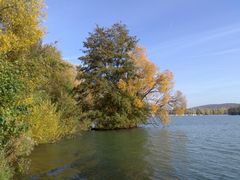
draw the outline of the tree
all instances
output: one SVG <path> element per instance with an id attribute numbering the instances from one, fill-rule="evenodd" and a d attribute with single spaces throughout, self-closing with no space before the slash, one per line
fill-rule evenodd
<path id="1" fill-rule="evenodd" d="M 186 99 L 182 92 L 181 91 L 177 91 L 175 94 L 174 99 L 175 97 L 175 101 L 174 110 L 176 111 L 176 115 L 184 115 L 186 113 L 187 103 Z"/>
<path id="2" fill-rule="evenodd" d="M 5 53 L 11 51 L 27 50 L 30 46 L 37 42 L 43 35 L 43 29 L 39 25 L 44 15 L 43 4 L 43 0 L 0 0 L 0 53 Z"/>
<path id="3" fill-rule="evenodd" d="M 173 74 L 169 71 L 160 72 L 154 63 L 148 60 L 144 48 L 138 46 L 136 38 L 128 35 L 128 31 L 124 25 L 120 24 L 116 24 L 109 28 L 105 28 L 97 27 L 94 33 L 90 33 L 90 36 L 84 44 L 85 50 L 85 56 L 81 57 L 81 65 L 78 70 L 79 72 L 78 80 L 81 82 L 75 91 L 77 101 L 82 110 L 83 117 L 92 121 L 97 128 L 103 128 L 110 129 L 134 127 L 141 123 L 147 122 L 149 117 L 154 116 L 160 117 L 162 123 L 166 125 L 170 123 L 168 113 L 175 107 L 179 109 L 186 106 L 185 101 L 181 102 L 184 99 L 182 93 L 178 92 L 172 96 L 173 80 Z"/>
<path id="4" fill-rule="evenodd" d="M 168 70 L 160 72 L 154 63 L 149 60 L 146 55 L 146 51 L 143 47 L 137 46 L 131 53 L 136 69 L 137 78 L 131 80 L 127 82 L 124 82 L 128 92 L 134 94 L 138 94 L 141 98 L 141 104 L 147 103 L 148 107 L 149 105 L 150 112 L 153 117 L 157 117 L 161 119 L 162 124 L 166 125 L 170 123 L 169 111 L 175 110 L 176 113 L 180 115 L 184 114 L 186 107 L 186 100 L 182 93 L 178 91 L 174 94 L 172 94 L 172 90 L 174 85 L 173 80 L 173 73 Z"/>
<path id="5" fill-rule="evenodd" d="M 228 114 L 231 115 L 240 115 L 240 105 L 239 107 L 231 108 L 228 109 Z"/>
<path id="6" fill-rule="evenodd" d="M 89 120 L 98 128 L 108 129 L 125 128 L 134 127 L 141 123 L 146 122 L 148 112 L 146 105 L 141 103 L 141 97 L 138 95 L 132 96 L 127 92 L 122 90 L 122 86 L 121 82 L 129 82 L 137 77 L 135 65 L 130 54 L 134 49 L 136 47 L 137 41 L 136 37 L 130 35 L 125 25 L 119 24 L 115 24 L 110 28 L 97 27 L 94 32 L 89 34 L 90 35 L 84 43 L 85 51 L 84 49 L 85 56 L 80 57 L 81 65 L 78 69 L 79 72 L 78 79 L 81 83 L 75 88 L 75 94 L 78 104 L 82 109 L 82 119 Z"/>

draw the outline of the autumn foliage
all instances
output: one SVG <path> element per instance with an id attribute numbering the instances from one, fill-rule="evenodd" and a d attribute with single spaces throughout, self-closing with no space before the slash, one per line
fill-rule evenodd
<path id="1" fill-rule="evenodd" d="M 81 62 L 78 68 L 63 60 L 61 53 L 54 44 L 42 44 L 42 39 L 45 31 L 42 24 L 45 14 L 44 0 L 0 0 L 0 179 L 11 179 L 14 172 L 24 173 L 29 163 L 27 157 L 33 149 L 34 145 L 52 142 L 76 133 L 80 130 L 93 129 L 109 129 L 132 128 L 149 122 L 152 118 L 159 119 L 165 125 L 170 124 L 169 112 L 174 111 L 179 114 L 183 114 L 186 107 L 186 101 L 182 93 L 178 91 L 174 93 L 173 73 L 169 71 L 160 71 L 157 66 L 148 59 L 144 48 L 138 45 L 138 40 L 135 36 L 131 36 L 126 26 L 120 23 L 108 28 L 98 26 L 89 36 L 84 43 L 83 56 L 79 58 Z"/>
<path id="2" fill-rule="evenodd" d="M 140 124 L 148 122 L 148 118 L 154 118 L 158 117 L 164 125 L 168 125 L 170 121 L 168 113 L 175 108 L 180 109 L 184 103 L 180 103 L 179 100 L 186 102 L 184 98 L 179 92 L 175 95 L 172 94 L 174 84 L 173 81 L 173 73 L 167 70 L 160 72 L 156 65 L 149 60 L 146 55 L 146 50 L 138 45 L 138 42 L 134 36 L 130 36 L 126 26 L 121 24 L 115 24 L 110 28 L 97 27 L 90 35 L 84 43 L 85 51 L 84 49 L 85 56 L 80 57 L 82 64 L 79 68 L 79 74 L 78 79 L 81 83 L 75 88 L 75 94 L 77 102 L 82 109 L 82 118 L 92 122 L 96 128 L 103 129 L 112 129 L 134 127 Z M 182 98 L 177 97 L 180 95 Z"/>
<path id="3" fill-rule="evenodd" d="M 78 121 L 78 111 L 76 107 L 76 103 L 71 93 L 75 83 L 76 70 L 72 65 L 64 61 L 59 51 L 54 44 L 42 44 L 41 39 L 44 34 L 44 29 L 41 25 L 44 15 L 44 5 L 42 0 L 0 0 L 0 179 L 11 179 L 14 172 L 25 173 L 29 164 L 27 157 L 36 144 L 53 142 L 67 135 L 71 135 L 80 129 L 80 121 Z"/>
<path id="4" fill-rule="evenodd" d="M 27 50 L 28 48 L 39 40 L 40 40 L 44 33 L 43 28 L 39 24 L 44 16 L 44 5 L 43 0 L 27 0 L 29 1 L 23 0 L 0 0 L 0 19 L 1 23 L 0 28 L 0 53 L 11 51 L 20 51 Z"/>
<path id="5" fill-rule="evenodd" d="M 131 56 L 134 63 L 136 67 L 136 71 L 137 77 L 133 80 L 128 81 L 130 82 L 124 82 L 120 81 L 119 84 L 124 84 L 128 92 L 133 95 L 140 95 L 142 98 L 138 98 L 139 102 L 138 104 L 142 104 L 146 103 L 149 107 L 150 111 L 152 117 L 158 117 L 164 125 L 168 125 L 170 123 L 169 112 L 174 109 L 177 109 L 177 114 L 184 114 L 185 109 L 186 105 L 186 101 L 185 98 L 179 90 L 173 95 L 171 94 L 174 86 L 173 78 L 173 73 L 168 70 L 160 72 L 156 65 L 148 59 L 146 53 L 146 49 L 137 45 L 133 52 L 131 52 Z"/>

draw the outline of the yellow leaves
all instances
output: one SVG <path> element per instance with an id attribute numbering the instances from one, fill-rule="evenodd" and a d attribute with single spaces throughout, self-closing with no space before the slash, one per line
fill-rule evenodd
<path id="1" fill-rule="evenodd" d="M 136 92 L 137 94 L 138 87 L 136 83 L 137 82 L 133 80 L 129 80 L 127 84 L 125 81 L 121 80 L 120 80 L 117 85 L 120 90 L 124 92 L 127 92 L 130 96 L 134 97 L 134 103 L 133 101 L 134 106 L 138 108 L 142 108 L 144 106 L 144 102 L 138 97 L 136 97 Z"/>
<path id="2" fill-rule="evenodd" d="M 163 72 L 165 73 L 160 74 L 159 79 L 158 77 L 157 82 L 159 85 L 159 90 L 161 93 L 165 93 L 171 90 L 173 86 L 173 76 L 172 72 L 168 71 Z"/>
<path id="3" fill-rule="evenodd" d="M 88 93 L 88 95 L 86 97 L 86 101 L 89 106 L 93 106 L 94 104 L 94 98 L 92 94 L 93 93 Z"/>
<path id="4" fill-rule="evenodd" d="M 135 87 L 135 92 L 132 87 L 130 92 L 133 92 L 140 94 L 144 97 L 146 102 L 149 103 L 150 108 L 152 115 L 160 117 L 161 120 L 164 125 L 166 125 L 170 123 L 168 112 L 170 110 L 168 106 L 170 102 L 172 97 L 170 93 L 173 87 L 173 73 L 169 71 L 159 72 L 159 71 L 155 64 L 148 60 L 145 49 L 141 47 L 136 47 L 134 51 L 130 54 L 136 66 L 137 70 L 138 79 L 135 79 L 134 83 L 131 84 Z"/>
<path id="5" fill-rule="evenodd" d="M 55 140 L 59 138 L 61 134 L 60 123 L 60 113 L 58 113 L 56 107 L 49 101 L 44 101 L 40 104 L 36 105 L 32 108 L 32 112 L 31 113 L 27 118 L 28 123 L 30 124 L 30 128 L 29 133 L 36 143 L 47 143 Z"/>
<path id="6" fill-rule="evenodd" d="M 17 101 L 17 105 L 19 105 L 23 104 L 28 106 L 33 104 L 34 101 L 32 93 L 31 95 L 29 95 L 26 97 L 22 97 L 18 100 Z"/>
<path id="7" fill-rule="evenodd" d="M 151 105 L 151 111 L 154 116 L 157 112 L 159 108 L 158 106 L 154 104 L 155 105 Z"/>
<path id="8" fill-rule="evenodd" d="M 154 117 L 158 117 L 163 125 L 168 125 L 170 123 L 170 119 L 168 110 L 163 107 L 156 104 L 153 104 L 149 107 L 151 107 L 151 112 Z"/>
<path id="9" fill-rule="evenodd" d="M 121 91 L 126 91 L 127 87 L 127 83 L 121 79 L 118 83 L 117 85 L 119 89 L 123 90 Z"/>
<path id="10" fill-rule="evenodd" d="M 168 103 L 170 99 L 170 95 L 169 94 L 165 94 L 162 99 L 161 102 L 162 106 L 163 105 L 169 104 Z"/>
<path id="11" fill-rule="evenodd" d="M 139 90 L 143 92 L 150 88 L 154 86 L 155 82 L 155 76 L 157 72 L 157 68 L 156 65 L 149 60 L 148 59 L 146 55 L 146 51 L 144 48 L 140 47 L 136 47 L 134 51 L 133 51 L 131 55 L 135 64 L 137 69 L 138 69 L 137 72 L 139 78 L 136 80 L 138 81 L 140 85 Z"/>
<path id="12" fill-rule="evenodd" d="M 137 71 L 139 78 L 136 80 L 140 85 L 137 92 L 144 93 L 148 92 L 150 95 L 154 90 L 154 92 L 159 94 L 159 96 L 160 96 L 164 95 L 163 103 L 167 104 L 170 98 L 168 95 L 165 95 L 169 93 L 173 86 L 173 76 L 172 72 L 168 71 L 166 71 L 162 73 L 159 72 L 155 64 L 148 60 L 145 49 L 141 47 L 136 47 L 134 51 L 133 51 L 131 55 L 136 66 L 138 70 Z"/>
<path id="13" fill-rule="evenodd" d="M 185 114 L 186 109 L 183 107 L 179 108 L 176 108 L 176 115 L 177 115 L 181 116 Z"/>
<path id="14" fill-rule="evenodd" d="M 168 125 L 170 124 L 170 120 L 169 113 L 166 109 L 162 108 L 162 107 L 155 104 L 150 106 L 151 108 L 151 112 L 153 116 L 158 117 L 163 125 Z"/>
<path id="15" fill-rule="evenodd" d="M 0 3 L 1 27 L 0 25 L 0 53 L 5 53 L 9 51 L 16 51 L 20 50 L 23 51 L 28 49 L 32 45 L 36 43 L 43 35 L 43 29 L 40 25 L 42 19 L 44 15 L 43 6 L 44 3 L 43 0 L 1 0 Z"/>
<path id="16" fill-rule="evenodd" d="M 175 110 L 177 115 L 184 115 L 186 110 L 187 104 L 186 98 L 185 97 L 182 93 L 181 91 L 176 91 L 174 98 L 175 100 Z"/>
<path id="17" fill-rule="evenodd" d="M 144 106 L 144 102 L 140 99 L 136 97 L 134 100 L 134 106 L 138 108 L 142 108 Z"/>
<path id="18" fill-rule="evenodd" d="M 122 91 L 127 93 L 131 96 L 135 96 L 139 90 L 140 86 L 141 88 L 141 83 L 137 80 L 139 79 L 131 79 L 127 82 L 125 82 L 125 81 L 121 79 L 117 84 L 118 88 Z"/>
<path id="19" fill-rule="evenodd" d="M 170 121 L 169 114 L 166 110 L 162 110 L 160 111 L 159 112 L 159 116 L 161 121 L 164 126 L 165 124 L 165 126 L 170 124 Z"/>
<path id="20" fill-rule="evenodd" d="M 141 47 L 136 47 L 134 51 L 130 54 L 136 66 L 137 70 L 138 79 L 134 79 L 134 83 L 126 83 L 136 88 L 131 88 L 131 92 L 137 93 L 142 95 L 145 99 L 145 100 L 149 105 L 152 115 L 159 117 L 164 125 L 168 125 L 170 122 L 168 111 L 175 109 L 177 114 L 183 115 L 186 108 L 186 101 L 181 92 L 176 91 L 176 95 L 171 95 L 171 91 L 173 88 L 174 83 L 173 82 L 173 73 L 168 70 L 160 73 L 155 64 L 148 60 L 145 49 Z M 129 89 L 129 87 L 126 88 Z"/>

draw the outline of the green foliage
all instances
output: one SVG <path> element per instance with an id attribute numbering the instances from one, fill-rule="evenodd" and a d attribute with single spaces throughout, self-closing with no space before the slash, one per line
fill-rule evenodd
<path id="1" fill-rule="evenodd" d="M 13 105 L 16 99 L 20 92 L 23 88 L 23 86 L 22 82 L 18 78 L 20 74 L 19 70 L 16 68 L 17 64 L 12 63 L 5 60 L 4 57 L 0 56 L 0 112 L 3 113 L 3 109 L 5 109 Z"/>
<path id="2" fill-rule="evenodd" d="M 240 107 L 235 107 L 237 108 L 232 108 L 228 109 L 228 114 L 231 115 L 240 115 Z"/>
<path id="3" fill-rule="evenodd" d="M 188 109 L 186 113 L 189 114 L 204 115 L 223 115 L 228 113 L 228 108 L 190 108 L 192 109 Z"/>
<path id="4" fill-rule="evenodd" d="M 0 179 L 3 180 L 7 180 L 12 179 L 13 175 L 13 172 L 11 168 L 10 168 L 8 163 L 6 159 L 5 158 L 4 152 L 2 151 L 0 151 Z"/>
<path id="5" fill-rule="evenodd" d="M 45 100 L 47 100 L 52 103 L 55 107 L 55 112 L 57 116 L 60 116 L 61 136 L 72 134 L 78 131 L 79 127 L 79 110 L 76 105 L 76 101 L 74 99 L 72 95 L 72 90 L 75 85 L 76 71 L 74 67 L 70 64 L 66 62 L 62 59 L 61 54 L 54 45 L 42 45 L 40 41 L 39 43 L 32 47 L 27 57 L 30 60 L 24 61 L 26 69 L 25 71 L 31 75 L 29 76 L 25 76 L 29 84 L 32 88 L 32 91 L 40 97 L 43 95 Z M 31 77 L 30 79 L 27 77 Z"/>
<path id="6" fill-rule="evenodd" d="M 18 0 L 0 0 L 0 97 L 0 179 L 10 179 L 13 172 L 17 171 L 22 173 L 27 170 L 29 163 L 27 157 L 32 150 L 35 143 L 45 143 L 52 142 L 66 135 L 76 133 L 81 127 L 79 120 L 79 112 L 74 99 L 71 93 L 75 83 L 76 70 L 73 66 L 63 61 L 61 54 L 54 45 L 44 45 L 39 41 L 43 34 L 43 29 L 39 24 L 44 14 L 44 5 L 42 0 Z M 87 127 L 87 122 L 83 124 Z"/>
<path id="7" fill-rule="evenodd" d="M 54 141 L 65 135 L 73 134 L 79 130 L 79 123 L 78 118 L 79 114 L 77 109 L 76 102 L 71 94 L 71 92 L 75 84 L 76 71 L 73 66 L 67 63 L 62 59 L 61 54 L 54 45 L 44 45 L 40 42 L 34 45 L 21 61 L 21 68 L 23 72 L 23 76 L 22 77 L 28 89 L 30 95 L 24 100 L 29 102 L 30 109 L 29 107 L 30 114 L 26 117 L 26 121 L 30 124 L 29 131 L 31 131 L 30 136 L 38 143 L 45 143 Z M 52 122 L 54 126 L 49 126 Z"/>
<path id="8" fill-rule="evenodd" d="M 71 95 L 71 94 L 64 93 L 59 97 L 57 105 L 58 112 L 60 112 L 61 128 L 61 134 L 62 136 L 66 136 L 77 133 L 78 132 L 83 129 L 88 129 L 89 125 L 85 122 L 79 120 L 80 109 L 77 107 L 76 102 L 72 96 Z"/>
<path id="9" fill-rule="evenodd" d="M 2 58 L 1 57 L 0 64 L 0 149 L 4 147 L 10 139 L 18 137 L 22 132 L 26 131 L 27 127 L 26 123 L 20 122 L 18 121 L 18 117 L 27 113 L 27 108 L 24 104 L 18 103 L 19 97 L 23 90 L 23 84 L 18 76 L 20 75 L 20 73 L 17 69 L 15 64 L 6 61 Z"/>
<path id="10" fill-rule="evenodd" d="M 64 136 L 75 133 L 81 128 L 77 117 L 78 115 L 75 101 L 71 95 L 71 89 L 73 89 L 75 77 L 75 71 L 73 67 L 62 60 L 60 52 L 52 45 L 43 45 L 38 43 L 29 50 L 26 54 L 22 55 L 17 60 L 12 57 L 11 61 L 8 61 L 9 56 L 2 56 L 0 63 L 0 99 L 0 150 L 4 151 L 7 167 L 11 167 L 12 172 L 19 172 L 23 173 L 29 168 L 29 162 L 27 158 L 33 148 L 34 144 L 54 142 Z"/>
<path id="11" fill-rule="evenodd" d="M 30 49 L 30 51 L 26 54 L 22 54 L 17 60 L 12 56 L 9 62 L 9 56 L 1 56 L 0 67 L 0 146 L 0 150 L 5 152 L 5 156 L 4 158 L 8 166 L 14 171 L 25 172 L 29 166 L 29 162 L 26 157 L 32 150 L 34 143 L 46 143 L 55 141 L 64 136 L 77 132 L 79 127 L 76 110 L 75 101 L 71 95 L 71 90 L 74 86 L 75 72 L 74 68 L 62 60 L 61 55 L 57 49 L 51 45 L 42 45 L 40 42 Z"/>
<path id="12" fill-rule="evenodd" d="M 1 167 L 0 174 L 1 179 L 9 179 L 14 171 L 24 172 L 28 164 L 26 158 L 25 158 L 30 152 L 32 150 L 33 144 L 29 143 L 28 138 L 23 135 L 28 129 L 28 124 L 20 119 L 28 114 L 28 106 L 21 101 L 21 99 L 24 94 L 24 83 L 21 78 L 21 71 L 18 70 L 18 65 L 19 65 L 17 61 L 11 62 L 7 61 L 4 57 L 1 57 L 0 62 L 0 117 L 0 149 L 2 161 Z M 1 172 L 3 168 L 3 172 Z"/>
<path id="13" fill-rule="evenodd" d="M 2 117 L 0 117 L 0 149 L 3 149 L 11 139 L 19 137 L 21 133 L 26 132 L 27 127 L 26 124 L 22 123 L 17 123 L 16 121 L 12 120 L 8 120 Z"/>
<path id="14" fill-rule="evenodd" d="M 42 100 L 39 102 L 35 103 L 31 109 L 31 112 L 29 116 L 27 116 L 27 121 L 30 127 L 29 130 L 29 134 L 37 144 L 41 143 L 45 143 L 52 142 L 60 138 L 61 133 L 60 128 L 60 113 L 57 112 L 57 110 L 56 106 L 52 104 L 49 100 Z"/>
<path id="15" fill-rule="evenodd" d="M 30 138 L 23 133 L 18 137 L 17 138 L 13 138 L 9 141 L 4 149 L 5 154 L 5 158 L 10 166 L 13 170 L 21 173 L 25 173 L 28 170 L 29 164 L 30 163 L 27 157 L 31 152 L 33 149 L 34 143 L 31 138 Z"/>
<path id="16" fill-rule="evenodd" d="M 106 129 L 131 128 L 146 122 L 150 116 L 160 117 L 162 123 L 166 125 L 170 123 L 168 113 L 175 108 L 178 114 L 182 114 L 185 112 L 186 104 L 185 98 L 181 92 L 177 90 L 176 94 L 172 94 L 173 86 L 173 74 L 169 71 L 160 72 L 154 63 L 148 60 L 144 49 L 138 46 L 136 37 L 130 35 L 125 25 L 119 24 L 114 24 L 111 28 L 106 28 L 97 26 L 94 32 L 92 32 L 84 43 L 85 50 L 83 50 L 84 56 L 79 58 L 81 60 L 81 64 L 78 69 L 78 75 L 79 85 L 74 89 L 75 95 L 78 105 L 81 110 L 81 119 L 91 121 L 95 128 Z"/>
<path id="17" fill-rule="evenodd" d="M 110 28 L 97 27 L 84 43 L 84 56 L 80 58 L 81 64 L 78 69 L 63 60 L 61 54 L 54 44 L 42 44 L 41 40 L 43 30 L 39 23 L 43 16 L 43 0 L 0 0 L 0 179 L 10 179 L 15 171 L 24 173 L 30 165 L 27 157 L 31 152 L 35 144 L 54 142 L 62 137 L 76 133 L 82 129 L 89 129 L 92 125 L 96 128 L 105 129 L 131 128 L 146 122 L 151 113 L 151 109 L 158 111 L 167 123 L 168 115 L 167 111 L 162 112 L 164 106 L 170 102 L 170 93 L 172 82 L 172 74 L 168 72 L 158 74 L 157 68 L 144 57 L 139 58 L 140 53 L 133 57 L 133 53 L 137 48 L 137 38 L 130 35 L 125 25 L 115 24 Z M 154 105 L 146 101 L 146 97 L 157 89 L 162 99 L 155 101 Z"/>
<path id="18" fill-rule="evenodd" d="M 128 31 L 124 25 L 120 24 L 115 24 L 110 28 L 103 28 L 98 26 L 93 33 L 90 33 L 90 35 L 84 43 L 85 51 L 84 49 L 85 56 L 80 58 L 82 64 L 79 68 L 79 74 L 78 79 L 81 83 L 75 88 L 75 95 L 79 106 L 82 110 L 82 114 L 81 119 L 86 120 L 90 120 L 95 126 L 95 128 L 108 129 L 124 128 L 135 127 L 139 124 L 145 122 L 148 112 L 146 106 L 138 107 L 134 105 L 135 98 L 118 88 L 118 82 L 121 80 L 127 81 L 136 77 L 136 68 L 130 55 L 130 53 L 136 47 L 137 41 L 136 37 L 130 36 Z"/>

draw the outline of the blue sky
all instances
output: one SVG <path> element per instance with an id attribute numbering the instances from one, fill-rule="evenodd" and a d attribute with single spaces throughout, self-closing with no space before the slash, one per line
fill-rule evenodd
<path id="1" fill-rule="evenodd" d="M 186 95 L 189 107 L 206 104 L 233 102 L 240 103 L 240 0 L 46 0 L 48 15 L 45 24 L 48 30 L 43 42 L 50 43 L 58 40 L 58 46 L 61 51 L 64 58 L 75 64 L 79 64 L 77 58 L 81 55 L 82 43 L 91 31 L 95 28 L 96 24 L 104 26 L 110 26 L 114 23 L 121 21 L 128 26 L 130 33 L 137 36 L 141 45 L 147 48 L 148 52 L 148 57 L 159 66 L 160 70 L 170 69 L 175 75 L 175 88 L 180 90 Z"/>

